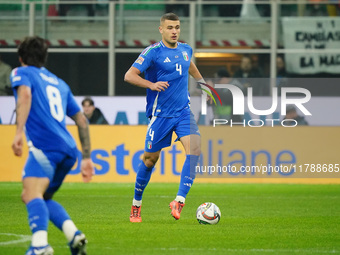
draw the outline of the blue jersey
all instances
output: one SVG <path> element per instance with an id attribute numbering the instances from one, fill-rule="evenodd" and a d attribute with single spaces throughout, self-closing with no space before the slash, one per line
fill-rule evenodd
<path id="1" fill-rule="evenodd" d="M 65 114 L 71 117 L 80 111 L 80 107 L 78 106 L 68 85 L 63 81 L 43 67 L 39 68 L 34 66 L 18 67 L 12 71 L 11 78 L 12 85 L 15 97 L 17 100 L 17 93 L 16 88 L 22 85 L 30 87 L 32 95 L 32 102 L 31 107 L 25 127 L 25 130 L 28 143 L 33 143 L 33 146 L 44 151 L 60 151 L 70 155 L 74 155 L 76 146 L 75 142 L 71 135 L 66 128 L 65 119 Z"/>
<path id="2" fill-rule="evenodd" d="M 158 92 L 147 89 L 147 102 L 146 113 L 147 117 L 153 116 L 164 117 L 178 117 L 183 109 L 188 107 L 190 98 L 188 90 L 189 70 L 192 54 L 192 48 L 187 44 L 178 42 L 176 48 L 167 48 L 162 41 L 159 42 L 148 47 L 142 52 L 132 66 L 140 70 L 140 72 L 145 74 L 145 79 L 146 79 L 153 83 L 160 81 L 168 82 L 169 86 L 165 91 Z"/>

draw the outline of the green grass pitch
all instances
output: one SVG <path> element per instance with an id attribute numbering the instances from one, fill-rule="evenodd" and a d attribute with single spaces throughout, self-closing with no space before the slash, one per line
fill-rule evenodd
<path id="1" fill-rule="evenodd" d="M 88 255 L 132 254 L 273 254 L 340 254 L 340 185 L 303 185 L 269 184 L 195 184 L 189 194 L 180 220 L 176 221 L 170 216 L 169 203 L 175 196 L 179 184 L 159 184 L 151 182 L 144 193 L 142 212 L 143 223 L 129 223 L 129 216 L 134 188 L 134 184 L 81 184 L 65 183 L 55 197 L 55 200 L 63 204 L 76 224 L 88 237 Z M 0 255 L 23 255 L 29 245 L 30 232 L 27 223 L 25 205 L 20 201 L 21 183 L 0 183 Z M 214 202 L 220 207 L 222 215 L 220 222 L 216 225 L 199 225 L 195 216 L 196 209 L 202 202 Z M 64 236 L 56 227 L 50 224 L 49 229 L 49 241 L 57 255 L 70 254 Z"/>

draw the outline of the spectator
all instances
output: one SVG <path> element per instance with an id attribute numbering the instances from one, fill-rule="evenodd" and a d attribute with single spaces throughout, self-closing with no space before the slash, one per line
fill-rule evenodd
<path id="1" fill-rule="evenodd" d="M 284 78 L 288 77 L 288 74 L 286 70 L 285 65 L 284 57 L 282 55 L 278 55 L 276 59 L 277 75 L 278 78 Z"/>
<path id="2" fill-rule="evenodd" d="M 285 65 L 284 57 L 282 55 L 278 55 L 276 59 L 276 66 L 277 72 L 276 77 L 277 77 L 276 81 L 276 85 L 279 89 L 279 95 L 281 95 L 281 90 L 280 88 L 287 86 L 288 82 L 288 79 L 287 79 L 289 75 L 286 70 Z"/>
<path id="3" fill-rule="evenodd" d="M 253 78 L 259 78 L 263 77 L 261 73 L 258 69 L 253 67 L 253 62 L 251 56 L 246 54 L 242 56 L 239 70 L 236 71 L 234 75 L 235 78 L 248 78 L 252 77 Z"/>
<path id="4" fill-rule="evenodd" d="M 303 116 L 298 115 L 298 114 L 295 107 L 292 105 L 288 105 L 286 109 L 286 116 L 284 117 L 285 123 L 285 125 L 289 125 L 293 126 L 297 123 L 298 126 L 307 125 L 308 125 L 308 123 L 304 118 Z"/>
<path id="5" fill-rule="evenodd" d="M 0 95 L 12 95 L 11 85 L 10 78 L 11 73 L 12 69 L 11 66 L 10 66 L 2 61 L 0 55 Z"/>
<path id="6" fill-rule="evenodd" d="M 269 84 L 262 79 L 262 80 L 257 78 L 263 78 L 263 76 L 259 69 L 253 67 L 253 64 L 252 59 L 250 55 L 243 55 L 241 59 L 240 68 L 234 73 L 233 77 L 238 79 L 237 80 L 245 87 L 253 87 L 253 95 L 256 96 L 260 96 L 269 95 Z M 253 79 L 256 78 L 258 79 Z"/>
<path id="7" fill-rule="evenodd" d="M 90 124 L 108 124 L 108 123 L 100 109 L 95 107 L 94 102 L 90 97 L 86 97 L 82 102 L 82 106 L 83 108 L 84 114 L 88 120 Z"/>

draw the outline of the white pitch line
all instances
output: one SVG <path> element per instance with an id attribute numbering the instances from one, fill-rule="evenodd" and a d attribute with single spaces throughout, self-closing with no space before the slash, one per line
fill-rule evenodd
<path id="1" fill-rule="evenodd" d="M 8 236 L 12 236 L 20 238 L 20 239 L 3 242 L 0 242 L 0 246 L 10 245 L 15 244 L 22 243 L 26 242 L 31 241 L 31 236 L 29 235 L 24 235 L 9 233 L 0 233 L 0 237 L 2 235 Z"/>
<path id="2" fill-rule="evenodd" d="M 330 250 L 326 251 L 310 249 L 241 249 L 221 248 L 207 248 L 209 249 L 203 248 L 186 248 L 182 247 L 182 248 L 173 247 L 171 248 L 155 248 L 155 250 L 170 251 L 210 251 L 215 251 L 236 252 L 257 253 L 261 252 L 262 253 L 272 253 L 276 254 L 281 253 L 285 253 L 298 254 L 302 252 L 306 253 L 317 254 L 339 254 L 340 252 L 340 251 L 334 250 Z"/>

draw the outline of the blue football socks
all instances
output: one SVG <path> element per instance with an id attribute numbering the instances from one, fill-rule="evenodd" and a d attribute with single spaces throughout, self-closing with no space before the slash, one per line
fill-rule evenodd
<path id="1" fill-rule="evenodd" d="M 145 162 L 141 162 L 139 166 L 139 169 L 137 174 L 135 186 L 135 190 L 134 199 L 139 201 L 142 200 L 142 197 L 144 190 L 146 187 L 151 177 L 153 167 L 149 168 L 143 163 Z"/>
<path id="2" fill-rule="evenodd" d="M 49 217 L 49 212 L 44 200 L 40 198 L 36 198 L 32 200 L 26 205 L 26 206 L 28 213 L 28 215 L 29 225 L 33 235 L 36 231 L 44 230 L 42 231 L 47 231 L 48 227 Z"/>
<path id="3" fill-rule="evenodd" d="M 195 178 L 195 168 L 197 165 L 199 158 L 199 156 L 193 155 L 187 155 L 183 167 L 181 174 L 181 178 L 179 188 L 177 195 L 186 198 L 187 195 L 192 185 Z"/>
<path id="4" fill-rule="evenodd" d="M 51 200 L 46 200 L 45 202 L 49 212 L 49 218 L 53 223 L 53 224 L 61 230 L 62 230 L 62 226 L 65 221 L 69 219 L 70 219 L 70 217 L 62 205 L 55 201 L 50 199 Z"/>

